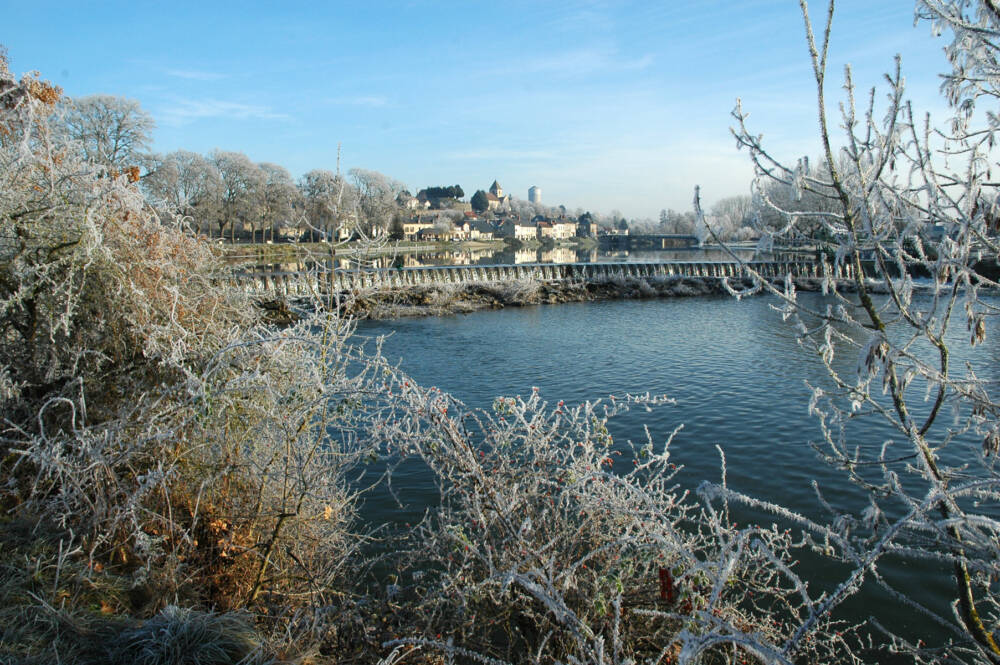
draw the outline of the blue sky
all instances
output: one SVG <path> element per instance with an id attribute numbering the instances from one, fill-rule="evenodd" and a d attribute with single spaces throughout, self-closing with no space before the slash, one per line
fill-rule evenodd
<path id="1" fill-rule="evenodd" d="M 469 195 L 498 179 L 507 191 L 526 199 L 529 185 L 540 186 L 545 204 L 654 217 L 661 208 L 689 209 L 695 184 L 701 184 L 705 202 L 749 191 L 750 166 L 729 135 L 730 113 L 738 96 L 771 147 L 788 158 L 818 154 L 813 86 L 797 0 L 688 0 L 632 2 L 378 2 L 280 3 L 19 2 L 0 0 L 0 42 L 7 46 L 14 71 L 36 70 L 74 97 L 103 92 L 137 99 L 155 118 L 154 150 L 165 152 L 181 148 L 206 153 L 215 148 L 243 151 L 255 160 L 281 163 L 297 177 L 312 168 L 335 168 L 338 142 L 342 144 L 342 168 L 361 167 L 380 171 L 416 188 L 459 183 Z M 915 107 L 943 118 L 947 109 L 938 94 L 938 74 L 946 69 L 943 38 L 931 38 L 929 24 L 913 25 L 913 3 L 906 0 L 842 0 L 838 5 L 828 87 L 831 99 L 838 100 L 844 63 L 852 62 L 859 87 L 875 85 L 899 52 Z M 823 20 L 826 3 L 813 2 L 814 19 Z"/>

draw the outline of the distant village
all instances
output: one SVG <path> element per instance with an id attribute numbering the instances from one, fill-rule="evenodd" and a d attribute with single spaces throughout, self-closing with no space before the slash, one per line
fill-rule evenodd
<path id="1" fill-rule="evenodd" d="M 405 241 L 436 241 L 476 240 L 485 241 L 506 238 L 522 241 L 569 240 L 575 238 L 595 238 L 598 234 L 598 226 L 592 215 L 584 213 L 576 217 L 567 216 L 565 212 L 525 215 L 523 207 L 520 211 L 514 210 L 512 197 L 505 193 L 498 181 L 494 181 L 487 191 L 479 190 L 466 202 L 459 199 L 464 194 L 459 186 L 429 188 L 419 191 L 415 196 L 404 190 L 397 199 L 400 208 L 409 214 L 394 231 Z M 541 209 L 541 189 L 533 185 L 528 191 L 530 209 L 534 212 Z M 452 211 L 444 216 L 442 211 Z"/>

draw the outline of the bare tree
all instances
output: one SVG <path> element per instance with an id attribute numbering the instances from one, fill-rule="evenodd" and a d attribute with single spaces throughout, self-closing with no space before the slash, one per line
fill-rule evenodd
<path id="1" fill-rule="evenodd" d="M 349 171 L 349 175 L 356 189 L 359 232 L 368 237 L 387 232 L 393 215 L 398 206 L 396 202 L 397 196 L 406 188 L 402 183 L 376 171 L 354 168 Z"/>
<path id="2" fill-rule="evenodd" d="M 295 214 L 296 209 L 300 208 L 300 193 L 288 171 L 283 167 L 269 163 L 262 163 L 258 164 L 264 175 L 264 202 L 262 228 L 265 233 L 270 232 L 270 239 L 273 240 L 274 232 L 279 225 L 288 225 Z"/>
<path id="3" fill-rule="evenodd" d="M 790 636 L 781 653 L 791 655 L 811 629 L 813 618 L 827 615 L 868 581 L 883 588 L 895 602 L 893 610 L 927 618 L 946 635 L 930 644 L 891 632 L 878 612 L 869 626 L 893 652 L 904 652 L 916 662 L 1000 663 L 1000 647 L 994 634 L 1000 615 L 1000 529 L 995 510 L 1000 494 L 996 457 L 1000 447 L 1000 399 L 995 382 L 983 379 L 975 369 L 988 318 L 1000 312 L 994 300 L 980 295 L 997 287 L 995 266 L 979 257 L 997 257 L 998 246 L 992 234 L 994 145 L 998 128 L 991 108 L 999 96 L 996 59 L 1000 46 L 1000 12 L 992 0 L 918 0 L 918 15 L 953 34 L 947 53 L 953 69 L 944 86 L 954 110 L 945 124 L 937 127 L 916 114 L 905 98 L 900 62 L 888 76 L 888 111 L 876 113 L 875 90 L 858 100 L 848 67 L 839 146 L 826 106 L 826 71 L 834 11 L 832 0 L 817 34 L 805 1 L 800 1 L 816 85 L 823 167 L 811 168 L 806 158 L 787 164 L 767 151 L 738 105 L 736 138 L 751 154 L 757 177 L 755 191 L 765 194 L 778 187 L 793 194 L 783 202 L 767 197 L 776 220 L 765 230 L 780 238 L 796 238 L 804 228 L 819 230 L 834 249 L 823 266 L 825 302 L 814 308 L 796 296 L 793 286 L 776 291 L 802 345 L 822 361 L 830 380 L 814 387 L 810 410 L 819 417 L 824 439 L 816 446 L 825 460 L 841 470 L 867 495 L 869 507 L 855 515 L 830 500 L 828 524 L 796 518 L 810 543 L 823 542 L 818 551 L 849 566 L 834 591 L 809 597 L 810 618 Z M 917 601 L 915 590 L 884 573 L 893 559 L 929 563 L 925 576 L 951 588 L 950 607 L 930 607 Z M 888 441 L 856 440 L 844 434 L 846 425 L 859 411 L 881 417 L 897 434 Z M 805 193 L 813 193 L 824 205 L 801 205 Z M 951 361 L 960 348 L 969 359 L 962 367 Z M 725 492 L 725 496 L 759 506 L 753 499 Z M 983 115 L 972 112 L 979 104 L 988 105 Z M 831 276 L 848 276 L 846 285 Z"/>
<path id="4" fill-rule="evenodd" d="M 188 151 L 180 150 L 165 155 L 158 164 L 142 181 L 142 185 L 152 201 L 156 202 L 169 212 L 183 216 L 198 224 L 211 224 L 221 213 L 222 179 L 218 169 L 214 164 L 199 154 Z"/>
<path id="5" fill-rule="evenodd" d="M 56 125 L 70 142 L 81 151 L 86 161 L 101 166 L 109 172 L 121 174 L 128 168 L 139 166 L 149 146 L 152 130 L 156 127 L 152 117 L 142 109 L 138 101 L 109 95 L 93 95 L 62 102 L 60 113 L 54 116 Z"/>
<path id="6" fill-rule="evenodd" d="M 674 234 L 689 234 L 693 233 L 695 221 L 694 213 L 689 211 L 684 213 L 671 209 L 661 211 L 659 222 L 659 230 L 661 233 Z"/>
<path id="7" fill-rule="evenodd" d="M 718 222 L 719 226 L 717 233 L 723 239 L 729 239 L 734 236 L 739 229 L 751 223 L 752 205 L 752 198 L 748 195 L 726 197 L 719 200 L 712 207 L 710 213 Z"/>
<path id="8" fill-rule="evenodd" d="M 306 214 L 310 228 L 322 230 L 327 238 L 334 239 L 338 234 L 339 228 L 346 219 L 348 210 L 353 210 L 356 204 L 355 189 L 340 175 L 327 170 L 315 169 L 306 173 L 301 179 L 298 186 L 304 198 Z"/>
<path id="9" fill-rule="evenodd" d="M 220 236 L 227 223 L 231 228 L 230 241 L 235 242 L 237 225 L 250 224 L 255 227 L 263 216 L 265 176 L 263 171 L 243 153 L 216 150 L 211 154 L 210 159 L 218 170 L 222 181 L 222 213 L 218 220 Z"/>
<path id="10" fill-rule="evenodd" d="M 801 175 L 796 184 L 795 177 L 775 173 L 767 180 L 754 182 L 753 213 L 757 216 L 756 224 L 765 234 L 771 230 L 779 231 L 783 242 L 791 244 L 805 243 L 823 245 L 830 240 L 826 226 L 818 221 L 823 213 L 836 213 L 840 202 L 834 193 L 822 184 L 829 180 L 830 174 L 825 159 L 815 160 L 803 157 L 795 167 Z M 803 215 L 794 215 L 795 212 L 812 213 Z M 841 168 L 850 168 L 845 162 Z M 792 226 L 787 226 L 789 220 L 793 220 Z"/>

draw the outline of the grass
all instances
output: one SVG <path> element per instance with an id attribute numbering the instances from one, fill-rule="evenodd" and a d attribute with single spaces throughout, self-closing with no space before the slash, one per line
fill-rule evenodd
<path id="1" fill-rule="evenodd" d="M 108 665 L 214 665 L 259 664 L 274 662 L 262 654 L 260 639 L 247 617 L 236 613 L 203 612 L 169 606 L 151 619 L 121 631 L 110 650 Z"/>
<path id="2" fill-rule="evenodd" d="M 210 665 L 261 664 L 271 662 L 251 621 L 246 614 L 206 612 L 168 606 L 143 621 L 145 595 L 126 569 L 113 570 L 92 561 L 74 544 L 70 534 L 45 524 L 8 520 L 0 522 L 0 649 L 0 663 L 38 664 L 59 663 L 82 665 Z"/>

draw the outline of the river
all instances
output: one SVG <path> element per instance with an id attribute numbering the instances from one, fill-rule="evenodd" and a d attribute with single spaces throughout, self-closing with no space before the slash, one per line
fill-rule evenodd
<path id="1" fill-rule="evenodd" d="M 356 334 L 364 337 L 385 336 L 384 353 L 417 381 L 446 390 L 473 408 L 486 408 L 497 395 L 527 395 L 536 385 L 551 404 L 563 399 L 570 404 L 625 393 L 667 394 L 677 405 L 622 415 L 610 424 L 615 438 L 643 439 L 643 425 L 661 442 L 679 425 L 684 427 L 672 445 L 672 459 L 685 467 L 680 480 L 693 490 L 702 481 L 720 479 L 719 446 L 726 452 L 729 484 L 739 491 L 786 506 L 821 521 L 831 519 L 817 499 L 812 483 L 815 479 L 832 505 L 857 515 L 867 504 L 866 495 L 821 461 L 808 443 L 820 440 L 819 426 L 807 409 L 810 393 L 805 382 L 822 385 L 828 380 L 821 365 L 801 349 L 767 296 L 742 300 L 698 297 L 644 301 L 609 301 L 509 309 L 458 316 L 361 323 Z M 882 568 L 895 581 L 915 590 L 918 598 L 940 608 L 953 590 L 948 568 L 888 561 Z M 952 365 L 958 367 L 967 359 L 974 361 L 987 380 L 1000 380 L 1000 345 L 996 344 L 997 324 L 990 322 L 986 344 L 977 347 L 977 357 L 969 356 L 968 343 L 959 345 Z M 863 446 L 877 446 L 890 437 L 905 445 L 898 435 L 876 416 L 852 421 L 847 434 Z M 845 568 L 806 558 L 803 563 L 815 585 L 830 586 L 843 578 Z M 860 618 L 890 600 L 871 589 L 843 608 L 849 617 Z M 431 494 L 426 480 L 417 476 L 395 483 L 410 486 L 411 517 L 418 516 Z M 397 507 L 376 501 L 365 509 L 373 521 L 392 519 Z M 903 619 L 902 627 L 924 634 L 934 629 L 921 620 Z M 743 510 L 742 520 L 771 523 L 768 516 Z M 840 359 L 844 367 L 854 367 L 856 354 Z M 807 301 L 818 305 L 823 295 L 805 294 Z M 964 325 L 956 322 L 957 336 L 965 337 Z"/>

